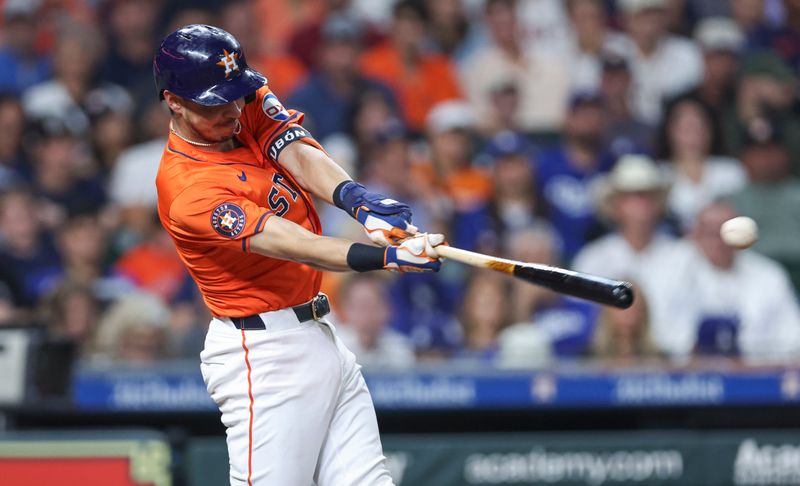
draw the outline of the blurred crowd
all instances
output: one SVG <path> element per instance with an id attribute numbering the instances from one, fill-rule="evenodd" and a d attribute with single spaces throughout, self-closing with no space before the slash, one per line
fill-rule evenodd
<path id="1" fill-rule="evenodd" d="M 480 362 L 506 367 L 545 366 L 557 360 L 594 359 L 610 365 L 689 363 L 718 356 L 736 363 L 770 363 L 800 358 L 800 181 L 800 0 L 162 0 L 0 0 L 0 323 L 45 326 L 54 338 L 75 342 L 83 359 L 147 364 L 165 359 L 197 357 L 210 316 L 156 217 L 155 175 L 168 132 L 169 112 L 158 102 L 152 77 L 151 60 L 161 38 L 183 24 L 217 24 L 239 38 L 250 65 L 263 73 L 283 105 L 305 112 L 305 125 L 339 164 L 373 190 L 411 204 L 418 228 L 445 233 L 453 246 L 525 261 L 546 263 L 634 282 L 638 299 L 628 311 L 601 307 L 495 274 L 448 262 L 439 274 L 326 274 L 323 289 L 331 295 L 338 332 L 366 367 L 409 367 L 417 363 Z M 751 250 L 739 251 L 725 245 L 718 234 L 722 222 L 737 215 L 751 216 L 760 226 L 760 239 Z M 326 233 L 366 241 L 360 226 L 338 209 L 319 205 Z"/>

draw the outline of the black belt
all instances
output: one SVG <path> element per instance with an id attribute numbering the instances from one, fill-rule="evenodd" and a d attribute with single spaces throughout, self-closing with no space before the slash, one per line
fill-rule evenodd
<path id="1" fill-rule="evenodd" d="M 327 297 L 324 293 L 320 293 L 310 301 L 306 303 L 292 307 L 292 309 L 296 316 L 299 322 L 305 322 L 311 320 L 317 320 L 330 313 L 330 304 Z M 248 330 L 266 330 L 266 325 L 258 313 L 247 317 L 235 317 L 230 319 L 237 329 Z"/>

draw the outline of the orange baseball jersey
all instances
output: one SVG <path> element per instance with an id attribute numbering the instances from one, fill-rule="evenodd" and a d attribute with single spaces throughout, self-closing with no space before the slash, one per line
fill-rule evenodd
<path id="1" fill-rule="evenodd" d="M 249 238 L 262 231 L 268 219 L 277 216 L 290 220 L 317 234 L 321 234 L 321 225 L 311 198 L 277 162 L 280 152 L 291 143 L 299 141 L 321 148 L 301 125 L 304 114 L 284 108 L 265 85 L 256 92 L 254 98 L 245 104 L 240 121 L 242 128 L 237 138 L 244 145 L 227 152 L 206 152 L 170 133 L 161 161 L 156 181 L 158 192 L 158 212 L 162 224 L 172 237 L 180 257 L 197 283 L 206 304 L 214 315 L 220 317 L 242 317 L 304 303 L 316 295 L 320 289 L 321 273 L 304 264 L 272 258 L 250 252 Z"/>

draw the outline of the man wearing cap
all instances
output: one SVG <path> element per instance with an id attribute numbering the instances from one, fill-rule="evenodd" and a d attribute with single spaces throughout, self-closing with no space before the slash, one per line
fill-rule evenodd
<path id="1" fill-rule="evenodd" d="M 36 53 L 35 46 L 38 21 L 36 15 L 41 4 L 41 0 L 7 0 L 3 8 L 3 44 L 0 48 L 0 92 L 11 92 L 18 95 L 28 88 L 49 78 L 52 70 L 48 59 Z"/>
<path id="2" fill-rule="evenodd" d="M 638 115 L 646 122 L 655 123 L 661 118 L 661 101 L 694 87 L 702 78 L 703 67 L 701 53 L 691 41 L 671 35 L 667 32 L 666 0 L 617 0 L 617 4 L 623 15 L 623 24 L 630 38 L 614 47 L 614 51 L 626 57 L 630 65 L 634 80 L 634 106 Z"/>
<path id="3" fill-rule="evenodd" d="M 607 54 L 601 59 L 602 69 L 599 91 L 602 96 L 606 118 L 605 143 L 614 159 L 629 153 L 651 153 L 654 145 L 654 127 L 642 121 L 633 111 L 631 100 L 633 81 L 627 61 L 623 57 L 613 54 Z"/>
<path id="4" fill-rule="evenodd" d="M 268 86 L 266 77 L 249 67 L 241 45 L 230 33 L 216 27 L 196 24 L 180 28 L 164 38 L 153 59 L 153 72 L 158 94 L 171 111 L 170 132 L 156 179 L 159 217 L 213 316 L 201 356 L 201 371 L 210 396 L 220 408 L 227 433 L 231 486 L 285 485 L 388 486 L 393 484 L 385 465 L 373 405 L 355 357 L 338 338 L 326 315 L 331 309 L 326 295 L 319 293 L 323 270 L 340 271 L 355 270 L 438 271 L 441 264 L 434 246 L 443 243 L 443 235 L 416 235 L 408 205 L 368 190 L 350 179 L 302 125 L 303 113 L 285 108 Z M 366 245 L 323 235 L 312 196 L 341 208 L 365 226 L 368 236 L 384 246 Z"/>
<path id="5" fill-rule="evenodd" d="M 536 184 L 546 206 L 545 213 L 563 240 L 563 256 L 569 261 L 589 239 L 591 230 L 597 226 L 595 201 L 592 195 L 596 183 L 601 175 L 608 171 L 613 162 L 603 144 L 603 134 L 605 122 L 601 99 L 597 93 L 575 93 L 572 98 L 565 122 L 561 143 L 542 152 L 538 158 Z"/>
<path id="6" fill-rule="evenodd" d="M 746 39 L 741 29 L 733 20 L 723 17 L 710 17 L 701 21 L 695 29 L 694 38 L 703 53 L 704 70 L 702 80 L 689 94 L 705 102 L 721 126 L 722 145 L 724 149 L 731 153 L 738 130 L 736 103 L 737 76 L 740 65 L 740 55 L 744 52 Z"/>
<path id="7" fill-rule="evenodd" d="M 789 172 L 790 162 L 783 135 L 779 126 L 763 119 L 759 119 L 752 121 L 745 136 L 745 145 L 740 158 L 750 179 L 750 183 L 740 191 L 730 196 L 729 200 L 740 214 L 752 217 L 759 225 L 759 238 L 752 249 L 780 262 L 788 269 L 797 289 L 800 289 L 800 222 L 797 212 L 800 207 L 800 180 Z"/>
<path id="8" fill-rule="evenodd" d="M 675 245 L 675 239 L 665 228 L 663 216 L 668 185 L 662 172 L 651 158 L 641 155 L 627 155 L 619 159 L 598 193 L 599 198 L 598 205 L 600 214 L 615 225 L 615 231 L 586 245 L 575 258 L 573 268 L 578 271 L 620 279 L 631 279 L 638 282 L 645 281 L 654 262 L 662 258 Z"/>

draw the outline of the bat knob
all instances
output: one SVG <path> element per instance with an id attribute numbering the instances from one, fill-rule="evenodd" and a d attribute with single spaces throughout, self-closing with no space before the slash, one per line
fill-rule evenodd
<path id="1" fill-rule="evenodd" d="M 625 309 L 630 307 L 634 301 L 633 285 L 629 282 L 622 282 L 612 290 L 612 298 L 613 300 L 612 305 L 619 308 Z"/>

